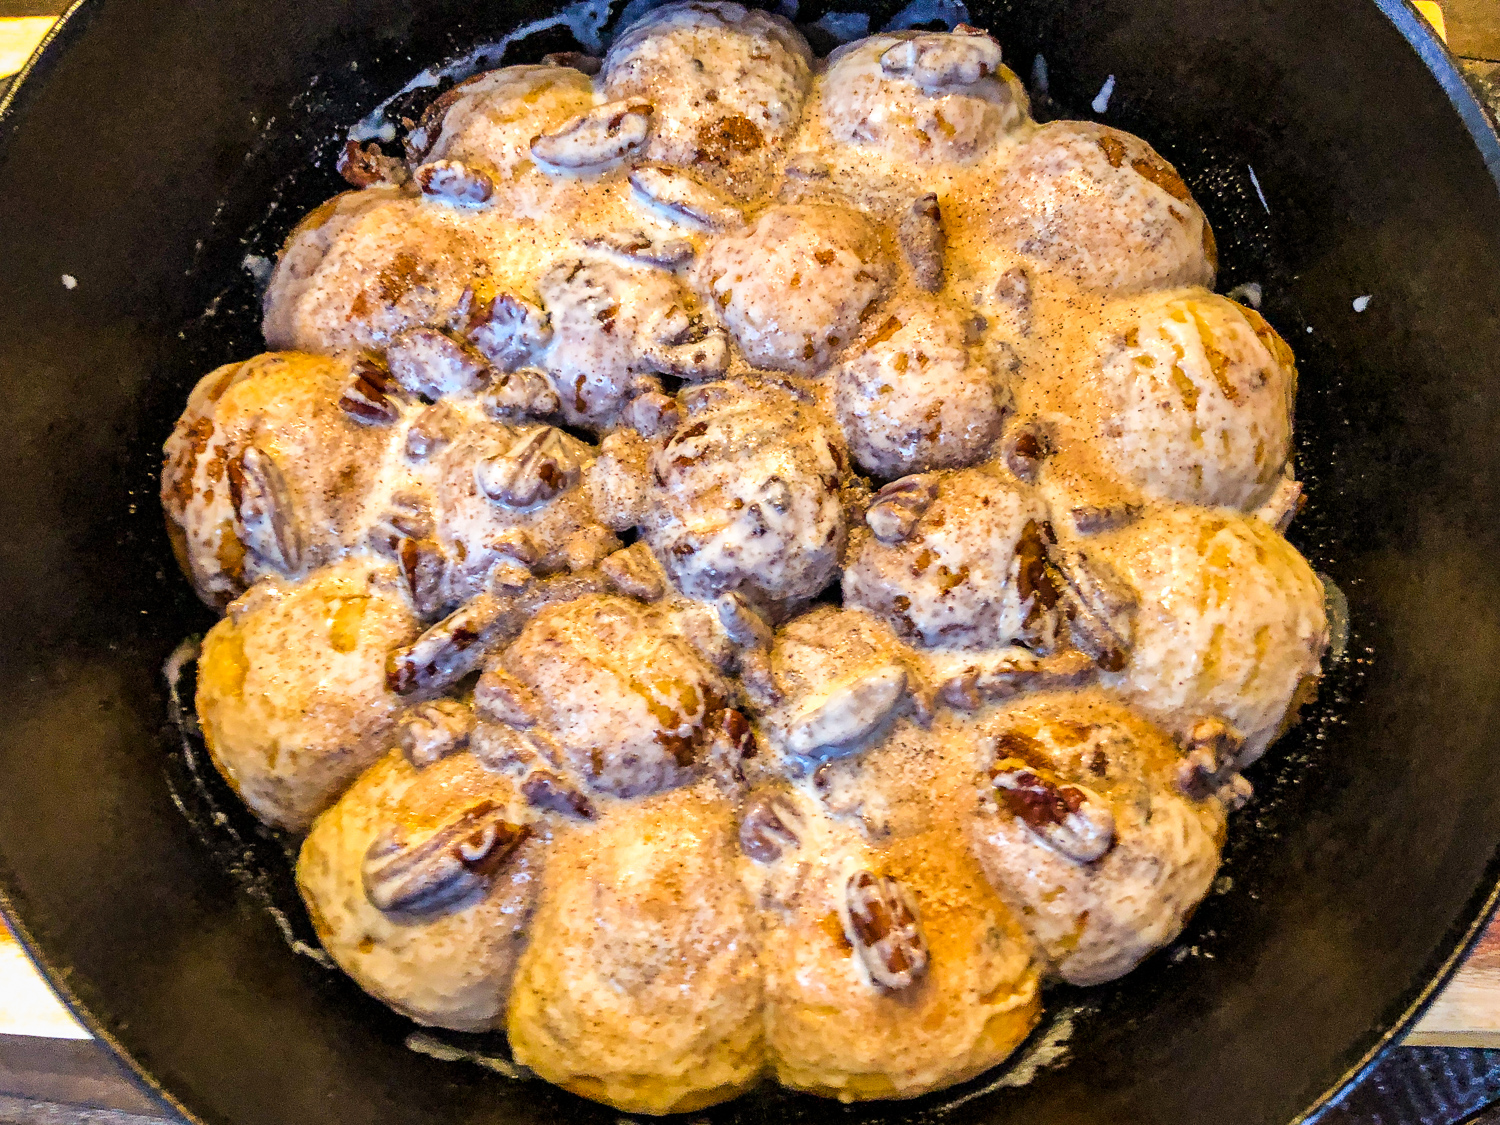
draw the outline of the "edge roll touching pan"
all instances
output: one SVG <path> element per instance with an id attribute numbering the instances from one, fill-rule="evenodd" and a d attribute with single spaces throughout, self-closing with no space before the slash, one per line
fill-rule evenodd
<path id="1" fill-rule="evenodd" d="M 991 29 L 1020 73 L 1042 54 L 1050 92 L 1032 89 L 1039 113 L 1082 115 L 1109 74 L 1115 91 L 1101 120 L 1144 136 L 1183 172 L 1220 238 L 1219 290 L 1258 282 L 1266 315 L 1299 353 L 1298 466 L 1311 498 L 1290 538 L 1348 596 L 1349 645 L 1300 725 L 1250 772 L 1258 797 L 1233 823 L 1223 876 L 1178 943 L 1115 985 L 1052 991 L 1031 1061 L 1067 1054 L 1024 1081 L 1027 1062 L 918 1101 L 846 1107 L 771 1089 L 698 1115 L 706 1120 L 1015 1121 L 1287 1122 L 1319 1105 L 1406 1027 L 1449 972 L 1493 905 L 1500 838 L 1500 609 L 1500 143 L 1432 33 L 1395 0 L 1226 4 L 1213 0 L 1015 1 L 971 6 L 969 22 Z M 212 623 L 176 569 L 156 498 L 161 443 L 198 374 L 259 350 L 257 276 L 297 217 L 340 187 L 332 166 L 344 129 L 422 68 L 552 12 L 544 3 L 167 4 L 145 0 L 84 0 L 0 107 L 0 591 L 0 899 L 30 949 L 83 1021 L 191 1118 L 214 1122 L 615 1121 L 614 1111 L 464 1059 L 504 1053 L 498 1036 L 411 1036 L 418 1030 L 320 961 L 291 883 L 287 841 L 257 826 L 177 730 L 163 666 L 181 640 Z M 577 46 L 560 24 L 510 46 L 507 63 Z M 876 29 L 895 12 L 887 3 L 869 8 Z"/>

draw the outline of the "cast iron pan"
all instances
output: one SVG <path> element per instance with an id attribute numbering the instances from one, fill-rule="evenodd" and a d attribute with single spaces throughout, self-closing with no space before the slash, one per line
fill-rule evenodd
<path id="1" fill-rule="evenodd" d="M 1023 75 L 1042 53 L 1051 82 L 1042 112 L 1082 114 L 1108 74 L 1117 81 L 1104 121 L 1144 134 L 1184 172 L 1220 234 L 1223 287 L 1260 282 L 1266 313 L 1301 357 L 1298 458 L 1312 499 L 1291 537 L 1348 594 L 1354 633 L 1306 721 L 1251 773 L 1260 797 L 1234 821 L 1224 876 L 1179 943 L 1115 986 L 1053 990 L 1030 1063 L 924 1100 L 848 1107 L 771 1090 L 698 1116 L 710 1121 L 1287 1122 L 1321 1103 L 1410 1021 L 1470 938 L 1493 899 L 1500 839 L 1500 676 L 1500 146 L 1439 45 L 1392 0 L 1000 0 L 975 6 L 969 20 L 994 29 Z M 414 1028 L 318 961 L 290 884 L 286 841 L 255 828 L 174 728 L 162 663 L 182 638 L 211 624 L 175 570 L 156 499 L 159 447 L 198 374 L 259 349 L 254 255 L 269 256 L 299 214 L 340 188 L 330 160 L 341 130 L 420 69 L 552 11 L 542 0 L 349 0 L 340 4 L 287 0 L 86 0 L 0 109 L 0 687 L 0 888 L 24 939 L 79 1015 L 188 1115 L 213 1123 L 614 1122 L 618 1114 L 447 1053 L 504 1058 L 498 1038 L 449 1036 L 408 1046 Z M 507 62 L 574 45 L 560 27 L 510 47 Z M 870 7 L 878 28 L 895 5 Z"/>

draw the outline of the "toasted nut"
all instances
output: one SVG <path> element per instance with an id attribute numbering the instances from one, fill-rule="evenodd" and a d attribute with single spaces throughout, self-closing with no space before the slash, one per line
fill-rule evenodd
<path id="1" fill-rule="evenodd" d="M 1070 515 L 1073 525 L 1079 535 L 1090 536 L 1116 530 L 1133 522 L 1141 516 L 1143 505 L 1132 503 L 1120 503 L 1109 506 L 1082 506 L 1071 508 Z"/>
<path id="2" fill-rule="evenodd" d="M 908 684 L 906 668 L 891 664 L 837 681 L 816 692 L 800 706 L 787 726 L 786 747 L 792 753 L 804 756 L 826 751 L 816 756 L 826 757 L 875 729 L 895 708 L 905 695 Z"/>
<path id="3" fill-rule="evenodd" d="M 719 596 L 714 602 L 720 622 L 729 638 L 734 644 L 744 647 L 770 648 L 773 638 L 773 630 L 763 616 L 739 592 L 731 591 Z"/>
<path id="4" fill-rule="evenodd" d="M 406 711 L 397 722 L 395 738 L 408 762 L 415 768 L 421 769 L 468 746 L 474 726 L 474 714 L 470 708 L 454 699 L 436 699 L 415 705 Z"/>
<path id="5" fill-rule="evenodd" d="M 227 470 L 237 535 L 246 550 L 264 564 L 288 575 L 301 567 L 303 538 L 286 481 L 270 455 L 252 444 L 228 460 Z"/>
<path id="6" fill-rule="evenodd" d="M 480 801 L 419 843 L 409 843 L 399 831 L 387 829 L 377 836 L 365 854 L 362 866 L 363 885 L 369 902 L 382 912 L 406 915 L 438 913 L 487 888 L 512 854 L 529 835 L 529 827 L 504 820 L 504 810 L 487 801 Z"/>
<path id="7" fill-rule="evenodd" d="M 653 391 L 635 397 L 627 404 L 623 416 L 624 423 L 632 427 L 644 437 L 654 437 L 673 432 L 680 425 L 681 415 L 676 401 L 664 393 Z"/>
<path id="8" fill-rule="evenodd" d="M 498 555 L 530 570 L 539 560 L 542 554 L 531 537 L 524 529 L 510 528 L 497 534 L 489 543 L 490 548 Z"/>
<path id="9" fill-rule="evenodd" d="M 832 173 L 831 165 L 825 160 L 811 153 L 802 153 L 791 157 L 787 162 L 785 168 L 786 176 L 803 181 L 828 179 Z"/>
<path id="10" fill-rule="evenodd" d="M 593 803 L 582 793 L 557 774 L 547 770 L 535 770 L 528 775 L 520 786 L 523 797 L 534 807 L 585 820 L 593 820 L 597 814 Z"/>
<path id="11" fill-rule="evenodd" d="M 483 654 L 486 642 L 501 622 L 506 606 L 492 594 L 482 593 L 471 599 L 452 614 L 430 627 L 411 644 L 395 649 L 387 659 L 386 680 L 391 690 L 402 696 L 418 691 L 437 692 L 455 683 L 475 667 Z"/>
<path id="12" fill-rule="evenodd" d="M 866 522 L 877 539 L 886 544 L 901 543 L 910 537 L 922 516 L 937 496 L 937 483 L 933 478 L 922 476 L 908 476 L 885 485 L 872 498 L 865 516 Z"/>
<path id="13" fill-rule="evenodd" d="M 340 408 L 359 422 L 376 425 L 385 425 L 395 422 L 401 413 L 398 398 L 399 387 L 383 363 L 371 357 L 362 357 L 353 365 L 351 382 L 339 399 Z"/>
<path id="14" fill-rule="evenodd" d="M 739 653 L 739 673 L 741 681 L 752 702 L 761 709 L 768 709 L 779 705 L 785 700 L 785 694 L 775 676 L 768 652 L 763 649 L 753 648 Z"/>
<path id="15" fill-rule="evenodd" d="M 695 250 L 693 244 L 685 238 L 657 239 L 642 231 L 619 231 L 583 238 L 583 244 L 593 249 L 604 250 L 626 257 L 633 261 L 671 269 L 684 264 L 694 256 Z"/>
<path id="16" fill-rule="evenodd" d="M 745 761 L 756 756 L 758 750 L 756 740 L 748 719 L 738 710 L 730 708 L 712 711 L 706 717 L 698 735 L 703 747 L 703 757 L 712 772 L 723 782 L 732 784 L 744 781 L 742 766 Z"/>
<path id="17" fill-rule="evenodd" d="M 898 242 L 918 287 L 926 292 L 935 292 L 941 289 L 944 265 L 945 236 L 941 220 L 941 213 L 936 194 L 928 192 L 913 202 L 902 215 L 898 225 Z"/>
<path id="18" fill-rule="evenodd" d="M 761 863 L 774 863 L 787 852 L 800 847 L 801 842 L 798 830 L 802 827 L 801 819 L 795 807 L 785 794 L 771 789 L 763 789 L 747 796 L 741 816 L 738 834 L 741 851 L 750 858 Z"/>
<path id="19" fill-rule="evenodd" d="M 440 330 L 428 327 L 413 327 L 396 335 L 387 349 L 386 360 L 392 377 L 406 390 L 430 401 L 449 395 L 471 394 L 486 386 L 492 374 L 489 364 L 475 349 Z"/>
<path id="20" fill-rule="evenodd" d="M 447 565 L 446 554 L 434 539 L 401 538 L 397 548 L 397 556 L 403 576 L 409 589 L 414 607 L 419 617 L 429 620 L 438 615 L 443 607 L 442 589 Z"/>
<path id="21" fill-rule="evenodd" d="M 515 371 L 499 374 L 481 400 L 486 415 L 497 420 L 514 422 L 557 414 L 560 405 L 558 395 L 544 372 L 539 368 L 523 367 Z"/>
<path id="22" fill-rule="evenodd" d="M 1020 480 L 1028 484 L 1035 483 L 1044 461 L 1054 453 L 1056 447 L 1049 427 L 1037 420 L 1033 419 L 1012 426 L 1002 440 L 1001 454 L 1008 468 Z"/>
<path id="23" fill-rule="evenodd" d="M 901 41 L 886 51 L 880 58 L 881 68 L 887 75 L 909 79 L 928 91 L 971 85 L 996 73 L 1001 66 L 1001 51 L 997 42 L 985 35 L 965 35 L 925 34 Z"/>
<path id="24" fill-rule="evenodd" d="M 1197 721 L 1181 741 L 1184 756 L 1177 769 L 1176 785 L 1181 792 L 1193 799 L 1203 800 L 1222 789 L 1236 775 L 1237 761 L 1244 744 L 1244 737 L 1220 717 L 1210 716 Z"/>
<path id="25" fill-rule="evenodd" d="M 465 420 L 446 402 L 439 402 L 423 409 L 412 422 L 408 430 L 404 450 L 407 460 L 418 463 L 428 460 L 457 439 L 465 427 Z"/>
<path id="26" fill-rule="evenodd" d="M 945 680 L 937 690 L 938 700 L 954 710 L 969 713 L 979 710 L 985 704 L 1004 700 L 1024 692 L 1061 690 L 1081 687 L 1094 675 L 1095 665 L 1087 655 L 1071 649 L 1045 657 L 1017 648 L 1001 659 L 984 666 L 971 666 Z"/>
<path id="27" fill-rule="evenodd" d="M 669 218 L 709 232 L 720 232 L 739 225 L 744 219 L 739 208 L 711 188 L 678 169 L 667 165 L 647 164 L 631 169 L 629 182 L 638 197 L 660 209 Z"/>
<path id="28" fill-rule="evenodd" d="M 845 935 L 875 985 L 891 991 L 900 991 L 918 982 L 927 972 L 929 958 L 926 943 L 919 924 L 914 902 L 904 886 L 895 879 L 865 870 L 853 874 L 846 883 L 843 916 Z"/>
<path id="29" fill-rule="evenodd" d="M 474 704 L 482 716 L 490 720 L 506 724 L 517 729 L 525 729 L 535 726 L 541 718 L 541 704 L 529 688 L 499 665 L 492 663 L 481 675 L 474 688 Z"/>
<path id="30" fill-rule="evenodd" d="M 1050 636 L 1050 626 L 1042 620 L 1056 615 L 1052 613 L 1061 597 L 1063 582 L 1050 558 L 1056 537 L 1049 523 L 1030 520 L 1024 525 L 1016 547 L 1017 571 L 1017 592 L 1028 609 L 1025 624 L 1032 634 L 1045 633 Z"/>
<path id="31" fill-rule="evenodd" d="M 1279 533 L 1284 533 L 1300 510 L 1304 503 L 1302 483 L 1289 476 L 1283 476 L 1270 497 L 1253 513 L 1255 517 L 1270 525 Z"/>
<path id="32" fill-rule="evenodd" d="M 477 205 L 487 202 L 493 194 L 494 182 L 486 172 L 455 160 L 440 160 L 418 166 L 414 177 L 423 195 L 457 204 Z"/>
<path id="33" fill-rule="evenodd" d="M 1104 670 L 1114 672 L 1124 668 L 1132 648 L 1139 600 L 1135 591 L 1109 564 L 1076 551 L 1063 556 L 1059 568 L 1064 584 L 1062 608 L 1069 620 L 1071 637 L 1077 648 L 1091 657 Z"/>
<path id="34" fill-rule="evenodd" d="M 581 171 L 601 168 L 640 148 L 647 139 L 653 107 L 645 103 L 617 101 L 596 106 L 572 118 L 556 131 L 539 136 L 531 142 L 530 152 L 538 164 L 551 170 Z"/>
<path id="35" fill-rule="evenodd" d="M 1018 336 L 1030 336 L 1032 327 L 1032 287 L 1029 275 L 1023 267 L 1017 266 L 1007 270 L 999 277 L 993 290 L 993 302 L 997 312 L 1001 313 Z"/>
<path id="36" fill-rule="evenodd" d="M 400 184 L 405 182 L 407 175 L 404 163 L 398 158 L 383 155 L 380 144 L 372 142 L 362 147 L 357 141 L 349 139 L 335 162 L 337 171 L 352 187 L 363 188 L 380 183 Z"/>
<path id="37" fill-rule="evenodd" d="M 544 426 L 521 438 L 506 452 L 480 462 L 476 467 L 476 480 L 482 492 L 490 499 L 506 507 L 522 510 L 551 500 L 577 483 L 581 472 L 580 459 L 568 448 L 564 434 L 553 427 Z"/>
<path id="38" fill-rule="evenodd" d="M 511 293 L 502 293 L 487 301 L 474 299 L 470 290 L 470 304 L 462 331 L 467 340 L 500 372 L 511 372 L 535 362 L 550 340 L 552 333 L 549 317 L 542 308 Z"/>
<path id="39" fill-rule="evenodd" d="M 602 68 L 602 59 L 580 52 L 568 51 L 550 53 L 543 56 L 542 65 L 574 69 L 590 76 L 597 75 Z"/>
<path id="40" fill-rule="evenodd" d="M 639 542 L 613 553 L 600 563 L 600 571 L 616 590 L 625 595 L 649 602 L 658 600 L 665 594 L 665 586 L 659 566 L 644 543 Z"/>
<path id="41" fill-rule="evenodd" d="M 1063 783 L 1054 773 L 1013 757 L 997 760 L 992 769 L 992 781 L 1000 802 L 1040 840 L 1055 851 L 1078 863 L 1094 862 L 1106 854 L 1115 844 L 1115 823 L 1112 811 L 1099 795 L 1086 787 Z"/>

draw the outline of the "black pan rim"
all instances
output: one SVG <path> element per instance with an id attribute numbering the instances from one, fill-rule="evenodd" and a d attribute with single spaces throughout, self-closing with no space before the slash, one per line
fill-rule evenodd
<path id="1" fill-rule="evenodd" d="M 1449 982 L 1490 923 L 1500 912 L 1500 847 L 1496 847 L 1471 898 L 1435 948 L 1436 968 L 1419 973 L 1407 990 L 1402 1009 L 1334 1083 L 1287 1125 L 1299 1125 L 1312 1119 L 1376 1066 L 1383 1053 L 1401 1040 Z M 69 1013 L 120 1060 L 139 1089 L 160 1100 L 192 1125 L 205 1125 L 205 1121 L 165 1088 L 92 1011 L 80 993 L 89 989 L 71 984 L 71 968 L 61 967 L 45 952 L 44 943 L 23 920 L 24 898 L 4 856 L 0 854 L 0 916 Z M 1437 82 L 1464 125 L 1496 187 L 1500 192 L 1500 132 L 1460 71 L 1456 57 L 1410 0 L 1371 0 L 1397 30 Z M 0 99 L 0 155 L 5 151 L 16 128 L 16 117 L 28 94 L 45 79 L 53 64 L 86 29 L 87 15 L 106 0 L 77 0 L 59 17 Z"/>

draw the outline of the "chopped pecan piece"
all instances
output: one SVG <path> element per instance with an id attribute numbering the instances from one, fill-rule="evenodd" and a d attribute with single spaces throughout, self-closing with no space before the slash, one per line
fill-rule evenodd
<path id="1" fill-rule="evenodd" d="M 1116 530 L 1133 522 L 1141 516 L 1143 506 L 1135 503 L 1119 503 L 1106 506 L 1079 506 L 1071 509 L 1070 516 L 1075 530 L 1081 535 L 1090 536 Z"/>
<path id="2" fill-rule="evenodd" d="M 408 430 L 405 446 L 405 454 L 408 460 L 419 463 L 428 460 L 454 441 L 462 432 L 465 426 L 464 418 L 446 402 L 439 402 L 424 408 L 412 422 Z"/>
<path id="3" fill-rule="evenodd" d="M 483 408 L 489 417 L 503 421 L 516 421 L 548 416 L 556 414 L 560 405 L 558 396 L 550 381 L 540 368 L 523 367 L 497 376 L 482 399 Z"/>
<path id="4" fill-rule="evenodd" d="M 351 138 L 346 142 L 337 159 L 336 168 L 340 175 L 354 188 L 364 188 L 380 183 L 402 184 L 406 179 L 405 164 L 398 158 L 383 155 L 380 144 L 372 142 L 363 146 Z"/>
<path id="5" fill-rule="evenodd" d="M 992 768 L 992 781 L 1000 802 L 1041 841 L 1060 854 L 1080 864 L 1096 861 L 1108 853 L 1115 843 L 1115 823 L 1112 811 L 1099 795 L 1086 787 L 1064 783 L 1053 773 L 1014 757 L 1005 757 L 997 760 Z"/>
<path id="6" fill-rule="evenodd" d="M 237 535 L 244 548 L 264 564 L 288 575 L 301 568 L 303 537 L 285 478 L 269 454 L 252 444 L 230 458 L 226 466 Z"/>
<path id="7" fill-rule="evenodd" d="M 675 303 L 654 313 L 646 323 L 641 341 L 642 353 L 653 366 L 664 373 L 687 379 L 714 379 L 724 374 L 729 362 L 729 348 L 727 334 L 722 328 L 710 326 Z"/>
<path id="8" fill-rule="evenodd" d="M 529 827 L 506 821 L 503 810 L 489 801 L 480 801 L 420 842 L 410 844 L 399 830 L 385 830 L 376 837 L 365 854 L 362 866 L 363 885 L 369 902 L 384 913 L 406 915 L 430 914 L 442 911 L 487 888 L 530 832 Z"/>
<path id="9" fill-rule="evenodd" d="M 552 331 L 549 317 L 542 308 L 511 293 L 502 293 L 488 300 L 475 299 L 470 290 L 469 303 L 462 330 L 465 337 L 500 373 L 511 372 L 536 362 L 551 339 Z"/>
<path id="10" fill-rule="evenodd" d="M 1103 670 L 1114 672 L 1124 668 L 1133 646 L 1136 614 L 1139 608 L 1139 599 L 1134 589 L 1108 564 L 1075 551 L 1063 557 L 1059 568 L 1064 584 L 1062 593 L 1063 609 L 1069 620 L 1071 637 L 1077 648 L 1091 657 Z"/>
<path id="11" fill-rule="evenodd" d="M 386 359 L 392 377 L 406 390 L 431 401 L 447 396 L 471 394 L 483 388 L 488 382 L 492 373 L 488 363 L 475 349 L 436 328 L 414 327 L 397 334 L 387 348 Z"/>
<path id="12" fill-rule="evenodd" d="M 441 546 L 434 539 L 405 537 L 400 540 L 397 549 L 397 558 L 418 616 L 427 621 L 437 616 L 443 608 L 443 585 L 447 564 L 447 558 Z"/>
<path id="13" fill-rule="evenodd" d="M 632 168 L 628 180 L 637 195 L 658 208 L 674 221 L 683 222 L 708 232 L 720 232 L 739 225 L 744 219 L 739 208 L 711 188 L 682 171 L 669 165 L 647 164 Z"/>
<path id="14" fill-rule="evenodd" d="M 996 73 L 1001 66 L 1001 51 L 998 43 L 986 35 L 965 35 L 925 34 L 901 41 L 884 53 L 880 60 L 881 69 L 887 75 L 908 79 L 929 91 L 972 85 Z"/>
<path id="15" fill-rule="evenodd" d="M 681 238 L 657 239 L 642 231 L 617 231 L 583 238 L 583 244 L 593 249 L 606 250 L 638 262 L 671 269 L 683 264 L 692 258 L 695 252 L 693 245 L 689 240 Z"/>
<path id="16" fill-rule="evenodd" d="M 747 718 L 737 709 L 727 708 L 713 711 L 708 714 L 698 735 L 705 749 L 703 756 L 716 776 L 722 781 L 739 783 L 744 780 L 742 763 L 756 756 L 757 746 L 753 731 Z"/>
<path id="17" fill-rule="evenodd" d="M 714 602 L 720 622 L 729 638 L 734 644 L 744 647 L 752 647 L 769 650 L 773 639 L 773 631 L 770 625 L 742 594 L 732 590 L 719 596 Z"/>
<path id="18" fill-rule="evenodd" d="M 910 537 L 922 516 L 937 497 L 937 481 L 925 476 L 908 476 L 885 485 L 872 498 L 864 520 L 879 541 L 889 544 L 901 543 Z"/>
<path id="19" fill-rule="evenodd" d="M 597 814 L 594 805 L 581 791 L 569 784 L 559 775 L 547 770 L 535 770 L 529 774 L 521 784 L 521 793 L 528 803 L 534 807 L 580 819 L 593 820 Z"/>
<path id="20" fill-rule="evenodd" d="M 377 425 L 385 425 L 395 422 L 401 413 L 398 399 L 399 387 L 383 363 L 367 355 L 356 361 L 352 370 L 352 380 L 339 399 L 341 409 L 359 422 Z"/>
<path id="21" fill-rule="evenodd" d="M 1038 420 L 1033 419 L 1013 425 L 1002 439 L 1001 456 L 1010 470 L 1019 480 L 1029 484 L 1036 483 L 1043 462 L 1055 452 L 1055 444 L 1050 428 Z"/>
<path id="22" fill-rule="evenodd" d="M 494 181 L 486 172 L 455 160 L 440 160 L 418 166 L 414 177 L 423 195 L 457 204 L 477 205 L 487 202 L 494 193 Z"/>
<path id="23" fill-rule="evenodd" d="M 476 480 L 483 494 L 500 505 L 514 509 L 525 509 L 551 500 L 577 483 L 581 472 L 580 461 L 568 447 L 563 432 L 546 425 L 521 438 L 505 453 L 484 460 L 476 466 Z"/>
<path id="24" fill-rule="evenodd" d="M 918 288 L 928 292 L 936 292 L 941 288 L 944 265 L 945 236 L 941 220 L 941 212 L 936 194 L 930 192 L 913 201 L 902 215 L 898 225 L 898 242 Z"/>
<path id="25" fill-rule="evenodd" d="M 395 737 L 406 759 L 414 768 L 421 769 L 468 746 L 474 726 L 474 714 L 470 708 L 454 699 L 437 699 L 413 705 L 397 722 Z"/>
<path id="26" fill-rule="evenodd" d="M 402 696 L 418 691 L 438 692 L 456 682 L 473 669 L 483 655 L 485 644 L 501 622 L 507 607 L 492 594 L 482 593 L 471 599 L 453 613 L 430 627 L 410 645 L 394 649 L 387 659 L 386 680 L 391 690 Z"/>
<path id="27" fill-rule="evenodd" d="M 649 602 L 658 600 L 665 594 L 665 585 L 659 568 L 645 543 L 638 542 L 613 553 L 600 563 L 600 571 L 616 590 L 625 595 Z"/>
<path id="28" fill-rule="evenodd" d="M 740 819 L 738 834 L 741 851 L 750 858 L 761 863 L 772 863 L 781 858 L 786 852 L 799 847 L 801 842 L 798 829 L 802 827 L 800 816 L 789 798 L 783 793 L 773 789 L 763 789 L 748 795 Z"/>
<path id="29" fill-rule="evenodd" d="M 1237 762 L 1244 745 L 1244 737 L 1220 717 L 1211 716 L 1196 721 L 1181 742 L 1184 756 L 1177 769 L 1176 785 L 1181 792 L 1196 800 L 1204 800 L 1218 792 L 1237 775 Z"/>
<path id="30" fill-rule="evenodd" d="M 574 117 L 553 132 L 532 139 L 530 151 L 537 163 L 545 168 L 566 171 L 580 171 L 601 168 L 642 147 L 648 137 L 653 107 L 646 103 L 617 101 L 596 106 Z"/>
<path id="31" fill-rule="evenodd" d="M 1046 658 L 1020 649 L 985 667 L 971 666 L 945 680 L 938 688 L 938 698 L 952 709 L 967 713 L 977 711 L 987 703 L 1002 701 L 1024 692 L 1059 690 L 1081 687 L 1094 675 L 1095 665 L 1089 656 L 1069 648 Z"/>
<path id="32" fill-rule="evenodd" d="M 654 437 L 674 432 L 682 420 L 676 400 L 656 390 L 634 397 L 625 408 L 622 421 L 645 437 Z"/>
<path id="33" fill-rule="evenodd" d="M 525 729 L 535 726 L 541 717 L 541 704 L 532 691 L 498 664 L 491 664 L 481 675 L 474 688 L 474 704 L 482 715 L 488 719 L 506 724 L 517 729 Z"/>
<path id="34" fill-rule="evenodd" d="M 892 712 L 905 696 L 909 683 L 905 667 L 891 663 L 834 682 L 812 693 L 799 707 L 787 725 L 786 748 L 796 755 L 825 757 L 872 731 Z"/>
<path id="35" fill-rule="evenodd" d="M 863 870 L 852 875 L 846 883 L 844 919 L 846 937 L 875 985 L 891 991 L 900 991 L 917 983 L 927 972 L 929 958 L 926 943 L 918 921 L 915 905 L 907 889 L 895 879 Z"/>
<path id="36" fill-rule="evenodd" d="M 1003 312 L 1011 327 L 1019 336 L 1029 336 L 1032 328 L 1032 287 L 1029 275 L 1023 267 L 1016 266 L 1008 269 L 1000 275 L 993 290 L 993 301 L 999 312 Z"/>

